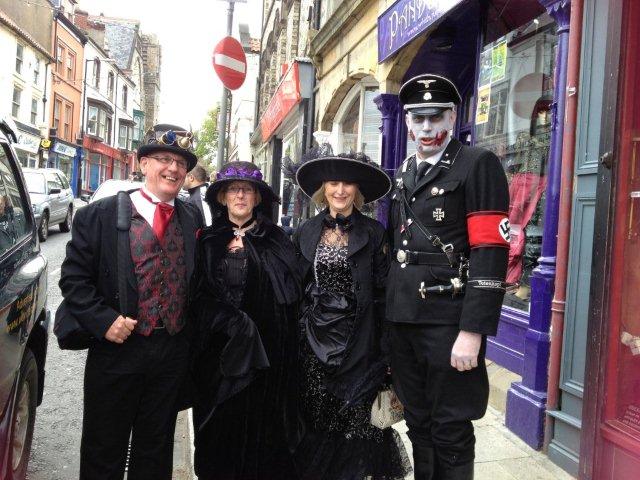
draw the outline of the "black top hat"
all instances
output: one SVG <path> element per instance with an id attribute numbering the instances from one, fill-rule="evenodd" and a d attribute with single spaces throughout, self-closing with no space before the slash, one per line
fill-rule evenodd
<path id="1" fill-rule="evenodd" d="M 193 169 L 197 163 L 197 158 L 193 151 L 193 133 L 175 125 L 165 124 L 157 124 L 147 131 L 143 140 L 143 145 L 138 147 L 137 154 L 139 160 L 142 157 L 158 151 L 167 151 L 175 153 L 184 157 L 188 163 L 187 171 Z"/>
<path id="2" fill-rule="evenodd" d="M 250 162 L 240 161 L 226 163 L 220 172 L 217 173 L 216 179 L 208 188 L 205 195 L 205 199 L 209 205 L 217 209 L 224 207 L 217 201 L 218 192 L 226 185 L 234 181 L 244 181 L 252 183 L 258 189 L 262 198 L 262 203 L 257 207 L 270 217 L 273 203 L 280 203 L 279 197 L 263 179 L 263 175 L 258 166 Z"/>
<path id="3" fill-rule="evenodd" d="M 363 154 L 343 155 L 329 156 L 307 161 L 300 166 L 296 173 L 297 183 L 305 194 L 310 197 L 327 181 L 343 181 L 357 184 L 366 204 L 372 202 L 386 195 L 392 187 L 391 179 L 378 165 L 370 161 L 369 157 Z"/>
<path id="4" fill-rule="evenodd" d="M 418 114 L 433 115 L 440 113 L 446 109 L 450 109 L 461 102 L 461 97 L 456 87 L 452 81 L 442 76 L 430 74 L 424 74 L 412 78 L 403 84 L 400 89 L 399 96 L 400 102 L 404 105 L 404 109 Z"/>

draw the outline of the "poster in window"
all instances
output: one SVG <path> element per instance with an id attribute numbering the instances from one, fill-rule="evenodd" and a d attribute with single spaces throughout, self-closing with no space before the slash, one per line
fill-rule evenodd
<path id="1" fill-rule="evenodd" d="M 481 53 L 480 60 L 480 68 L 479 81 L 478 85 L 481 87 L 487 85 L 491 83 L 492 71 L 492 48 L 489 48 Z"/>
<path id="2" fill-rule="evenodd" d="M 491 89 L 491 85 L 487 85 L 478 89 L 478 101 L 476 115 L 476 125 L 484 124 L 488 122 L 490 106 Z"/>
<path id="3" fill-rule="evenodd" d="M 499 81 L 504 79 L 506 75 L 507 53 L 507 45 L 506 40 L 494 46 L 491 52 L 492 62 L 491 82 Z"/>

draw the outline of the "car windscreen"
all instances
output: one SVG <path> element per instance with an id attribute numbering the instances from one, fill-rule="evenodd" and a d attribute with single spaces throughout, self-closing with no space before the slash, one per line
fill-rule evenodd
<path id="1" fill-rule="evenodd" d="M 24 174 L 29 192 L 31 193 L 46 194 L 46 189 L 45 178 L 43 174 L 32 172 L 24 172 Z"/>

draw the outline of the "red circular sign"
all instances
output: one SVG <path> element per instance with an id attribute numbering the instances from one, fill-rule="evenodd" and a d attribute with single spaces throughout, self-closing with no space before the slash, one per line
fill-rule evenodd
<path id="1" fill-rule="evenodd" d="M 215 71 L 221 80 L 225 87 L 231 90 L 235 90 L 241 87 L 246 77 L 247 63 L 245 54 L 242 46 L 239 41 L 232 37 L 228 36 L 220 41 L 213 50 L 213 66 Z"/>

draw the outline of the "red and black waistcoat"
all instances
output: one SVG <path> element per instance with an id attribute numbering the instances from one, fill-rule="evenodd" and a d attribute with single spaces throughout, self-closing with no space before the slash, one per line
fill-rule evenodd
<path id="1" fill-rule="evenodd" d="M 186 269 L 183 234 L 177 215 L 173 215 L 162 240 L 158 240 L 148 222 L 133 208 L 133 212 L 129 236 L 131 253 L 137 282 L 138 298 L 138 314 L 136 332 L 148 336 L 155 327 L 165 326 L 169 334 L 174 335 L 184 327 L 187 295 Z"/>

